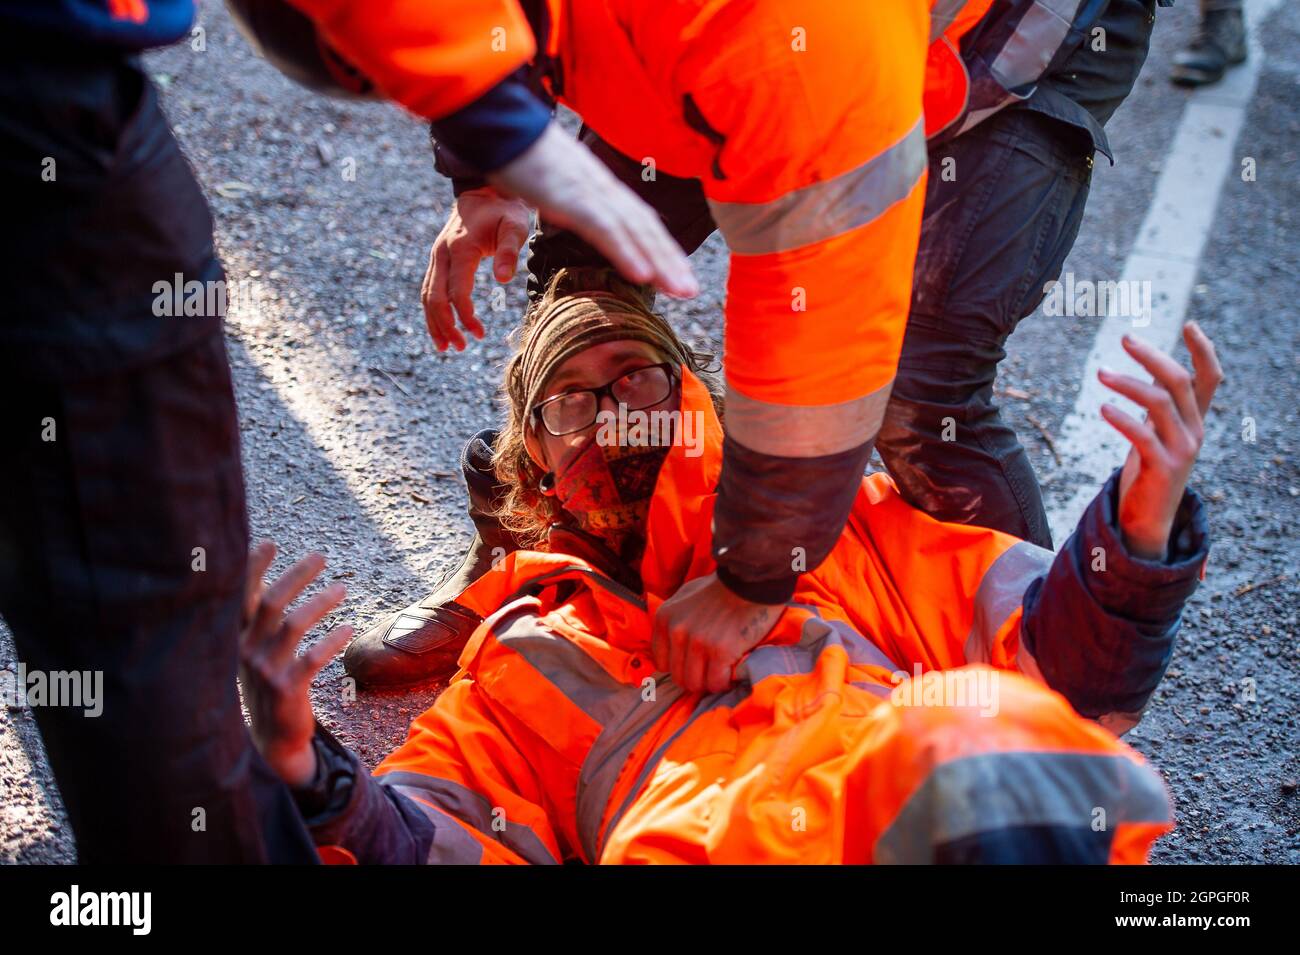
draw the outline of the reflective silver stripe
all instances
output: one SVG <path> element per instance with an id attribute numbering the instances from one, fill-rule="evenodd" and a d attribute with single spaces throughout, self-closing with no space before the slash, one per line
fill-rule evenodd
<path id="1" fill-rule="evenodd" d="M 654 682 L 652 700 L 645 700 L 640 685 L 622 695 L 623 713 L 609 721 L 589 751 L 580 770 L 576 804 L 576 828 L 584 851 L 591 862 L 597 862 L 600 849 L 600 824 L 608 807 L 611 795 L 622 770 L 633 750 L 674 705 L 685 696 L 685 692 L 666 674 L 647 674 Z"/>
<path id="2" fill-rule="evenodd" d="M 396 771 L 377 777 L 380 783 L 404 794 L 427 810 L 429 802 L 446 815 L 461 821 L 508 848 L 531 864 L 558 864 L 558 862 L 531 828 L 500 815 L 494 816 L 494 808 L 486 797 L 455 781 L 408 771 Z M 438 827 L 462 828 L 451 820 L 435 820 L 435 837 Z M 481 851 L 481 846 L 466 834 L 466 839 Z M 494 822 L 499 826 L 504 822 L 504 829 L 494 828 Z"/>
<path id="3" fill-rule="evenodd" d="M 652 699 L 644 700 L 642 684 L 627 685 L 614 678 L 579 646 L 539 625 L 535 610 L 527 603 L 517 603 L 510 611 L 491 618 L 492 633 L 499 643 L 517 653 L 579 709 L 602 727 L 579 771 L 576 804 L 576 829 L 587 860 L 597 861 L 599 826 L 617 780 L 634 747 L 685 693 L 665 674 L 644 674 L 654 680 Z M 602 585 L 613 583 L 579 568 L 569 568 L 533 580 L 532 585 L 546 583 L 558 577 L 577 575 Z M 610 589 L 627 599 L 631 594 L 613 584 Z M 641 600 L 632 598 L 629 602 L 644 609 Z"/>
<path id="4" fill-rule="evenodd" d="M 492 631 L 498 642 L 521 656 L 542 676 L 553 685 L 575 706 L 603 727 L 623 714 L 633 695 L 639 700 L 639 688 L 624 684 L 608 673 L 599 663 L 571 641 L 540 624 L 534 607 L 515 607 L 512 613 L 498 620 Z"/>
<path id="5" fill-rule="evenodd" d="M 434 834 L 425 862 L 430 865 L 475 865 L 480 864 L 484 847 L 466 831 L 453 817 L 415 798 L 410 798 L 412 802 L 423 812 L 433 825 Z"/>
<path id="6" fill-rule="evenodd" d="M 893 385 L 892 381 L 866 396 L 838 404 L 813 406 L 789 405 L 752 399 L 728 385 L 726 403 L 727 433 L 742 446 L 757 453 L 785 457 L 808 458 L 834 454 L 855 448 L 875 438 L 880 429 Z"/>
<path id="7" fill-rule="evenodd" d="M 965 757 L 936 767 L 910 797 L 874 847 L 874 862 L 912 864 L 934 862 L 936 847 L 976 834 L 1020 826 L 1052 826 L 1085 830 L 1093 827 L 1096 809 L 1104 809 L 1106 830 L 1112 832 L 1123 822 L 1171 822 L 1169 802 L 1159 776 L 1151 769 L 1124 756 L 1069 753 L 1005 752 Z"/>
<path id="8" fill-rule="evenodd" d="M 926 170 L 927 155 L 923 121 L 919 121 L 902 139 L 859 167 L 827 180 L 797 189 L 769 202 L 753 203 L 708 201 L 714 218 L 733 254 L 758 255 L 789 251 L 811 245 L 848 232 L 872 222 L 893 205 L 907 197 Z"/>
<path id="9" fill-rule="evenodd" d="M 1005 106 L 1009 103 L 1014 101 L 1018 98 L 1012 94 L 1008 94 L 990 107 L 981 109 L 971 110 L 966 114 L 956 135 L 960 135 L 999 112 Z"/>
<path id="10" fill-rule="evenodd" d="M 929 40 L 932 44 L 945 32 L 965 6 L 968 0 L 935 0 L 931 12 L 931 29 Z"/>
<path id="11" fill-rule="evenodd" d="M 990 663 L 993 645 L 998 633 L 1022 602 L 1025 591 L 1031 582 L 1048 571 L 1054 558 L 1053 552 L 1025 541 L 1020 541 L 1002 553 L 985 572 L 975 595 L 973 621 L 964 645 L 967 663 Z"/>
<path id="12" fill-rule="evenodd" d="M 814 616 L 804 622 L 801 633 L 801 638 L 797 646 L 810 652 L 814 663 L 828 646 L 840 646 L 845 650 L 851 664 L 880 666 L 893 672 L 900 668 L 878 646 L 843 621 L 822 619 L 820 609 L 811 605 L 793 604 L 809 611 Z M 789 671 L 794 672 L 811 672 L 811 667 L 806 671 Z"/>
<path id="13" fill-rule="evenodd" d="M 1085 0 L 1034 0 L 1033 4 L 1025 13 L 991 65 L 993 76 L 1010 91 L 1038 80 L 1068 34 L 1078 10 Z"/>
<path id="14" fill-rule="evenodd" d="M 803 622 L 799 643 L 787 645 L 761 645 L 748 653 L 736 671 L 738 683 L 751 687 L 772 676 L 787 676 L 812 673 L 821 655 L 829 647 L 836 646 L 843 649 L 851 664 L 881 666 L 892 672 L 899 669 L 880 649 L 843 621 L 822 619 L 818 608 L 801 604 L 789 604 L 810 611 L 813 615 Z"/>

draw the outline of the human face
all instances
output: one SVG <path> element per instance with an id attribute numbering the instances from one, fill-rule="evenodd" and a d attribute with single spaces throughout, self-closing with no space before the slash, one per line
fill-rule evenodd
<path id="1" fill-rule="evenodd" d="M 632 340 L 617 340 L 590 347 L 566 360 L 550 377 L 542 391 L 544 399 L 571 392 L 601 387 L 636 369 L 664 362 L 664 356 L 648 343 Z M 587 428 L 565 435 L 553 435 L 536 419 L 529 421 L 526 441 L 530 455 L 546 470 L 561 473 L 599 425 L 594 422 Z M 645 412 L 670 411 L 676 408 L 679 400 L 679 387 L 675 381 L 672 391 L 662 402 L 645 408 Z M 598 410 L 618 414 L 618 404 L 611 394 L 601 395 Z"/>

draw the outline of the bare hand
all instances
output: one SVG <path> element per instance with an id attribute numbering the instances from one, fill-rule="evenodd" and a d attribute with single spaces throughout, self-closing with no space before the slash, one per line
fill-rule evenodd
<path id="1" fill-rule="evenodd" d="M 690 581 L 660 607 L 653 620 L 652 651 L 656 669 L 671 673 L 677 683 L 690 692 L 721 692 L 733 685 L 735 665 L 768 635 L 784 610 L 784 605 L 753 604 L 733 593 L 713 574 Z"/>
<path id="2" fill-rule="evenodd" d="M 677 297 L 692 297 L 700 291 L 686 256 L 653 209 L 623 184 L 583 145 L 552 123 L 538 140 L 519 157 L 487 177 L 498 191 L 516 196 L 535 206 L 546 221 L 575 232 L 599 250 L 626 278 L 637 283 L 650 282 L 663 291 Z"/>
<path id="3" fill-rule="evenodd" d="M 276 553 L 275 545 L 262 541 L 250 554 L 240 645 L 240 680 L 250 715 L 252 739 L 273 770 L 290 786 L 307 785 L 316 773 L 316 758 L 311 742 L 316 727 L 308 690 L 316 673 L 345 647 L 353 632 L 349 625 L 336 629 L 300 655 L 295 654 L 300 638 L 341 602 L 347 592 L 342 584 L 334 583 L 286 615 L 285 610 L 318 576 L 326 563 L 320 554 L 311 554 L 296 563 L 268 587 L 262 580 Z"/>
<path id="4" fill-rule="evenodd" d="M 1101 415 L 1133 444 L 1120 478 L 1119 520 L 1125 546 L 1135 555 L 1150 560 L 1163 560 L 1177 510 L 1204 438 L 1203 421 L 1223 374 L 1212 343 L 1195 322 L 1184 325 L 1184 339 L 1192 360 L 1194 376 L 1163 352 L 1126 335 L 1123 348 L 1154 377 L 1149 384 L 1133 377 L 1106 370 L 1099 371 L 1099 381 L 1148 410 L 1146 419 L 1140 422 L 1114 405 L 1103 405 Z"/>
<path id="5" fill-rule="evenodd" d="M 495 278 L 502 283 L 509 282 L 516 272 L 519 253 L 528 237 L 531 215 L 529 206 L 520 199 L 504 197 L 490 187 L 465 191 L 457 199 L 451 214 L 433 245 L 422 289 L 422 300 L 428 329 L 438 351 L 445 351 L 449 346 L 463 351 L 467 342 L 457 327 L 457 316 L 464 329 L 481 340 L 485 329 L 475 314 L 472 298 L 475 274 L 480 260 L 493 256 Z"/>

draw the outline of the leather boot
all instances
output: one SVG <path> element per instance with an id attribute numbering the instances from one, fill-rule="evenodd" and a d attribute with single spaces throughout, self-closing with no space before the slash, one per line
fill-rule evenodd
<path id="1" fill-rule="evenodd" d="M 469 514 L 477 533 L 458 567 L 429 596 L 402 610 L 389 614 L 376 625 L 353 640 L 344 654 L 344 668 L 361 686 L 390 688 L 447 678 L 456 672 L 459 655 L 482 618 L 453 599 L 504 555 L 518 549 L 517 540 L 490 515 L 504 490 L 491 471 L 492 444 L 498 432 L 485 429 L 470 439 L 463 452 L 461 462 L 469 497 Z"/>
<path id="2" fill-rule="evenodd" d="M 1175 55 L 1171 78 L 1175 84 L 1187 86 L 1207 85 L 1220 80 L 1228 66 L 1244 62 L 1247 53 L 1243 14 L 1241 8 L 1207 9 L 1193 39 L 1186 48 Z"/>

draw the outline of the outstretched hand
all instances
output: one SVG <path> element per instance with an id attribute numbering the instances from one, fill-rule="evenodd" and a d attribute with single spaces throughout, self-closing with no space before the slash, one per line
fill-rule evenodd
<path id="1" fill-rule="evenodd" d="M 276 554 L 275 544 L 262 541 L 250 554 L 240 641 L 240 680 L 250 716 L 250 731 L 256 746 L 273 770 L 290 786 L 309 784 L 316 772 L 316 758 L 311 743 L 316 727 L 309 694 L 312 679 L 350 640 L 354 628 L 345 625 L 331 632 L 300 655 L 296 652 L 301 637 L 341 603 L 347 592 L 342 584 L 334 583 L 287 614 L 286 609 L 319 576 L 326 563 L 320 554 L 311 554 L 297 562 L 269 586 L 262 580 Z"/>
<path id="2" fill-rule="evenodd" d="M 1147 410 L 1146 418 L 1142 422 L 1111 404 L 1102 405 L 1101 415 L 1133 444 L 1120 478 L 1119 521 L 1125 545 L 1134 555 L 1151 560 L 1163 560 L 1180 501 L 1204 438 L 1204 418 L 1223 375 L 1213 344 L 1196 323 L 1188 322 L 1182 330 L 1195 373 L 1190 373 L 1167 354 L 1128 335 L 1122 343 L 1127 353 L 1153 375 L 1154 382 L 1143 382 L 1134 377 L 1103 369 L 1097 375 L 1103 384 Z"/>

